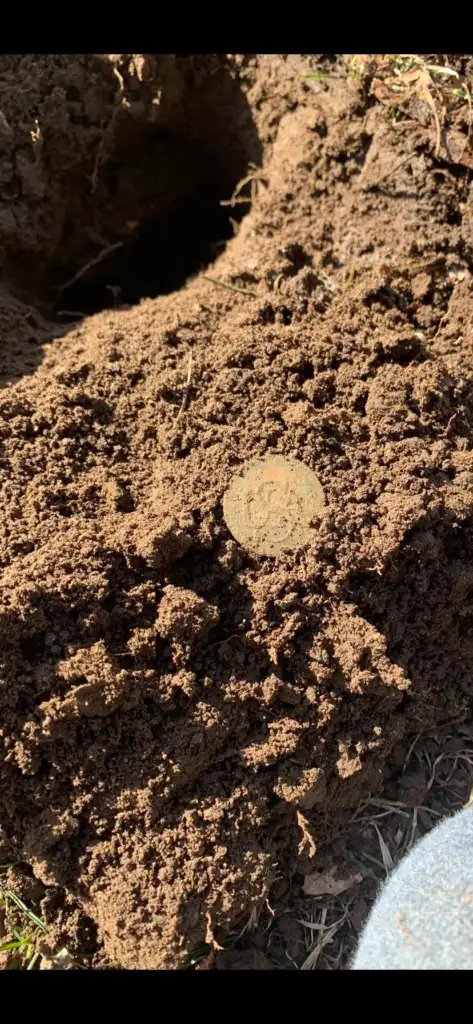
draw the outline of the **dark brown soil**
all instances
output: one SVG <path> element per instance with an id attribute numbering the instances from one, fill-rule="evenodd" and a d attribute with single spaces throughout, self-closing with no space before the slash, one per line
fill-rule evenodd
<path id="1" fill-rule="evenodd" d="M 2 264 L 1 520 L 0 854 L 26 862 L 49 891 L 43 909 L 66 941 L 86 918 L 109 962 L 128 968 L 179 967 L 201 942 L 214 942 L 265 899 L 280 871 L 304 869 L 361 798 L 380 789 L 393 749 L 415 732 L 468 716 L 473 689 L 473 350 L 472 319 L 473 213 L 468 169 L 436 155 L 433 125 L 406 118 L 394 123 L 368 93 L 364 78 L 302 79 L 317 60 L 303 55 L 182 57 L 0 57 L 0 233 Z M 272 452 L 299 459 L 319 476 L 328 503 L 311 548 L 277 560 L 249 555 L 233 540 L 222 517 L 222 495 L 243 462 Z M 247 202 L 220 206 L 255 166 L 264 170 L 239 193 Z"/>

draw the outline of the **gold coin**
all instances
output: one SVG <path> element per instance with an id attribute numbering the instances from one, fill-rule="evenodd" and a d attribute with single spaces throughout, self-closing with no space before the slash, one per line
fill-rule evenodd
<path id="1" fill-rule="evenodd" d="M 300 461 L 277 455 L 273 455 L 246 463 L 232 481 L 223 498 L 223 510 L 226 524 L 234 537 L 245 548 L 262 555 L 277 556 L 286 551 L 294 551 L 310 543 L 314 535 L 313 518 L 321 515 L 325 505 L 325 496 L 320 482 L 316 474 Z"/>

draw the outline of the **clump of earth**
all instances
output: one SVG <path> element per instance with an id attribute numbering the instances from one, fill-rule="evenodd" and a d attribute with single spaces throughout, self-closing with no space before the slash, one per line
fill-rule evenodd
<path id="1" fill-rule="evenodd" d="M 417 732 L 468 716 L 473 692 L 473 315 L 473 201 L 467 171 L 438 154 L 430 121 L 390 120 L 359 77 L 303 78 L 321 64 L 317 55 L 4 55 L 0 58 L 1 446 L 0 856 L 24 862 L 43 889 L 43 913 L 62 946 L 86 925 L 109 962 L 127 968 L 178 968 L 201 942 L 214 943 L 268 897 L 277 874 L 316 864 L 318 845 L 335 834 L 360 800 L 380 789 L 394 751 Z M 277 457 L 301 464 L 318 478 L 324 503 L 295 548 L 264 554 L 235 537 L 224 517 L 223 496 L 253 460 Z"/>

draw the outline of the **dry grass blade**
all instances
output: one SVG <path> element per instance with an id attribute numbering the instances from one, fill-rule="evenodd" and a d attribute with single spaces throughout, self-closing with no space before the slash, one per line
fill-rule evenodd
<path id="1" fill-rule="evenodd" d="M 328 911 L 325 907 L 321 913 L 321 919 L 319 923 L 302 921 L 303 926 L 318 933 L 316 941 L 313 947 L 301 966 L 300 970 L 310 970 L 314 969 L 325 947 L 333 941 L 336 934 L 344 923 L 347 917 L 347 911 L 336 921 L 329 925 L 326 925 Z"/>
<path id="2" fill-rule="evenodd" d="M 255 165 L 250 165 L 252 170 L 238 182 L 230 199 L 221 201 L 219 205 L 233 207 L 240 203 L 252 203 L 256 198 L 257 193 L 256 190 L 258 182 L 267 184 L 267 179 L 262 170 L 258 169 Z M 244 187 L 249 184 L 251 185 L 251 195 L 246 197 L 241 197 L 240 193 Z"/>
<path id="3" fill-rule="evenodd" d="M 371 91 L 380 102 L 393 109 L 401 110 L 412 100 L 416 98 L 429 108 L 435 127 L 435 155 L 439 156 L 442 146 L 442 125 L 445 121 L 446 109 L 451 101 L 452 95 L 461 93 L 467 101 L 469 110 L 469 128 L 464 149 L 468 145 L 472 120 L 472 104 L 470 92 L 467 82 L 463 83 L 462 90 L 452 90 L 449 80 L 453 78 L 460 81 L 460 75 L 455 69 L 447 65 L 439 65 L 427 63 L 422 56 L 413 54 L 392 54 L 377 57 L 377 77 L 372 78 Z"/>
<path id="4" fill-rule="evenodd" d="M 203 280 L 205 280 L 213 284 L 231 291 L 240 293 L 251 296 L 256 298 L 257 294 L 254 292 L 244 288 L 226 283 L 213 278 L 207 275 L 201 275 Z"/>
<path id="5" fill-rule="evenodd" d="M 377 834 L 380 847 L 383 864 L 386 875 L 388 875 L 394 868 L 394 863 L 389 849 L 383 837 L 377 824 L 373 820 L 372 825 Z"/>
<path id="6" fill-rule="evenodd" d="M 259 921 L 262 908 L 259 906 L 253 906 L 251 910 L 248 918 L 241 930 L 236 936 L 237 940 L 241 939 L 243 935 L 247 933 L 251 934 L 255 932 L 258 926 Z"/>
<path id="7" fill-rule="evenodd" d="M 419 99 L 424 100 L 431 110 L 435 125 L 436 134 L 435 145 L 435 155 L 439 156 L 441 145 L 441 127 L 436 105 L 434 100 L 430 91 L 431 79 L 428 70 L 426 69 L 419 75 L 418 90 Z"/>

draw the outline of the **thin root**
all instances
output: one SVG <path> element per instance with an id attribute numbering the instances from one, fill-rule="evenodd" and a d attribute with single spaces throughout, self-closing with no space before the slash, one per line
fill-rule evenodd
<path id="1" fill-rule="evenodd" d="M 193 360 L 192 357 L 192 353 L 190 353 L 189 358 L 187 378 L 182 400 L 180 408 L 175 421 L 177 424 L 177 422 L 186 409 L 188 399 L 191 385 L 192 367 Z"/>
<path id="2" fill-rule="evenodd" d="M 82 267 L 77 271 L 75 275 L 58 288 L 58 294 L 61 294 L 70 287 L 78 280 L 84 276 L 89 269 L 99 263 L 112 252 L 122 247 L 124 243 L 121 240 L 105 248 L 95 257 L 90 260 Z"/>

